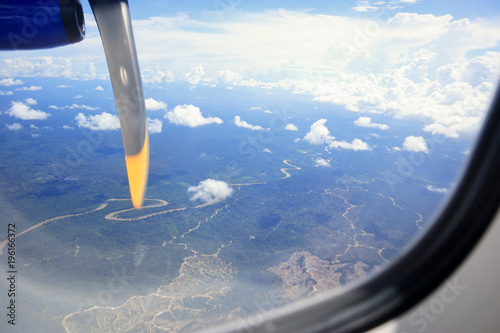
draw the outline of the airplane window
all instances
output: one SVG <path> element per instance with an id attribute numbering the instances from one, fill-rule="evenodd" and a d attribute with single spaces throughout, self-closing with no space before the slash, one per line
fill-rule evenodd
<path id="1" fill-rule="evenodd" d="M 12 50 L 0 52 L 0 218 L 1 332 L 191 332 L 240 321 L 242 333 L 262 324 L 268 312 L 323 296 L 385 269 L 424 231 L 428 229 L 454 191 L 473 148 L 496 90 L 500 71 L 500 38 L 499 3 L 492 1 L 469 3 L 422 1 L 356 1 L 326 2 L 213 0 L 176 3 L 152 1 L 130 2 L 130 13 L 144 91 L 149 148 L 149 178 L 141 209 L 131 202 L 124 147 L 125 136 L 117 108 L 98 25 L 87 2 L 76 14 L 76 31 L 86 33 L 84 41 L 58 48 L 19 50 L 39 38 L 53 17 L 52 9 L 33 7 L 17 33 L 1 28 Z M 0 0 L 0 28 L 20 13 Z M 132 76 L 126 67 L 118 67 L 119 79 L 124 88 L 131 86 Z M 264 328 L 273 331 L 273 323 Z"/>

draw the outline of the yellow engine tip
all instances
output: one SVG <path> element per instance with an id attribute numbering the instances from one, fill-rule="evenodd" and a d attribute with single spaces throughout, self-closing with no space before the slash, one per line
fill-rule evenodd
<path id="1" fill-rule="evenodd" d="M 146 190 L 147 180 L 148 180 L 149 160 L 149 147 L 148 134 L 146 130 L 146 134 L 143 147 L 140 153 L 136 155 L 129 156 L 125 156 L 129 185 L 131 196 L 132 201 L 134 208 L 141 209 Z"/>

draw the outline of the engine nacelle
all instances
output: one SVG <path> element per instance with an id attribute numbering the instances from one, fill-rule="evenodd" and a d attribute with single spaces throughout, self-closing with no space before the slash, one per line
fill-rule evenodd
<path id="1" fill-rule="evenodd" d="M 50 48 L 79 42 L 84 39 L 85 29 L 83 10 L 80 0 L 0 0 L 0 50 L 28 50 Z"/>

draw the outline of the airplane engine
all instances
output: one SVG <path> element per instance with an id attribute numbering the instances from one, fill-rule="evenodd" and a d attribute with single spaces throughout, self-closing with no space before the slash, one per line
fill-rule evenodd
<path id="1" fill-rule="evenodd" d="M 7 32 L 0 34 L 0 50 L 27 50 L 49 48 L 80 42 L 85 37 L 85 28 L 83 10 L 80 0 L 21 0 L 13 2 L 12 0 L 0 0 L 0 31 Z"/>

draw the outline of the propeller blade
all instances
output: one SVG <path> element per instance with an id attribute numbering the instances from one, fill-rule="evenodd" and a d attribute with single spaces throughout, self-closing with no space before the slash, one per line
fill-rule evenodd
<path id="1" fill-rule="evenodd" d="M 137 210 L 141 208 L 146 189 L 149 170 L 149 148 L 146 113 L 143 90 L 138 62 L 127 0 L 89 0 L 92 9 L 99 29 L 104 48 L 111 80 L 121 128 L 130 190 L 133 205 Z"/>

